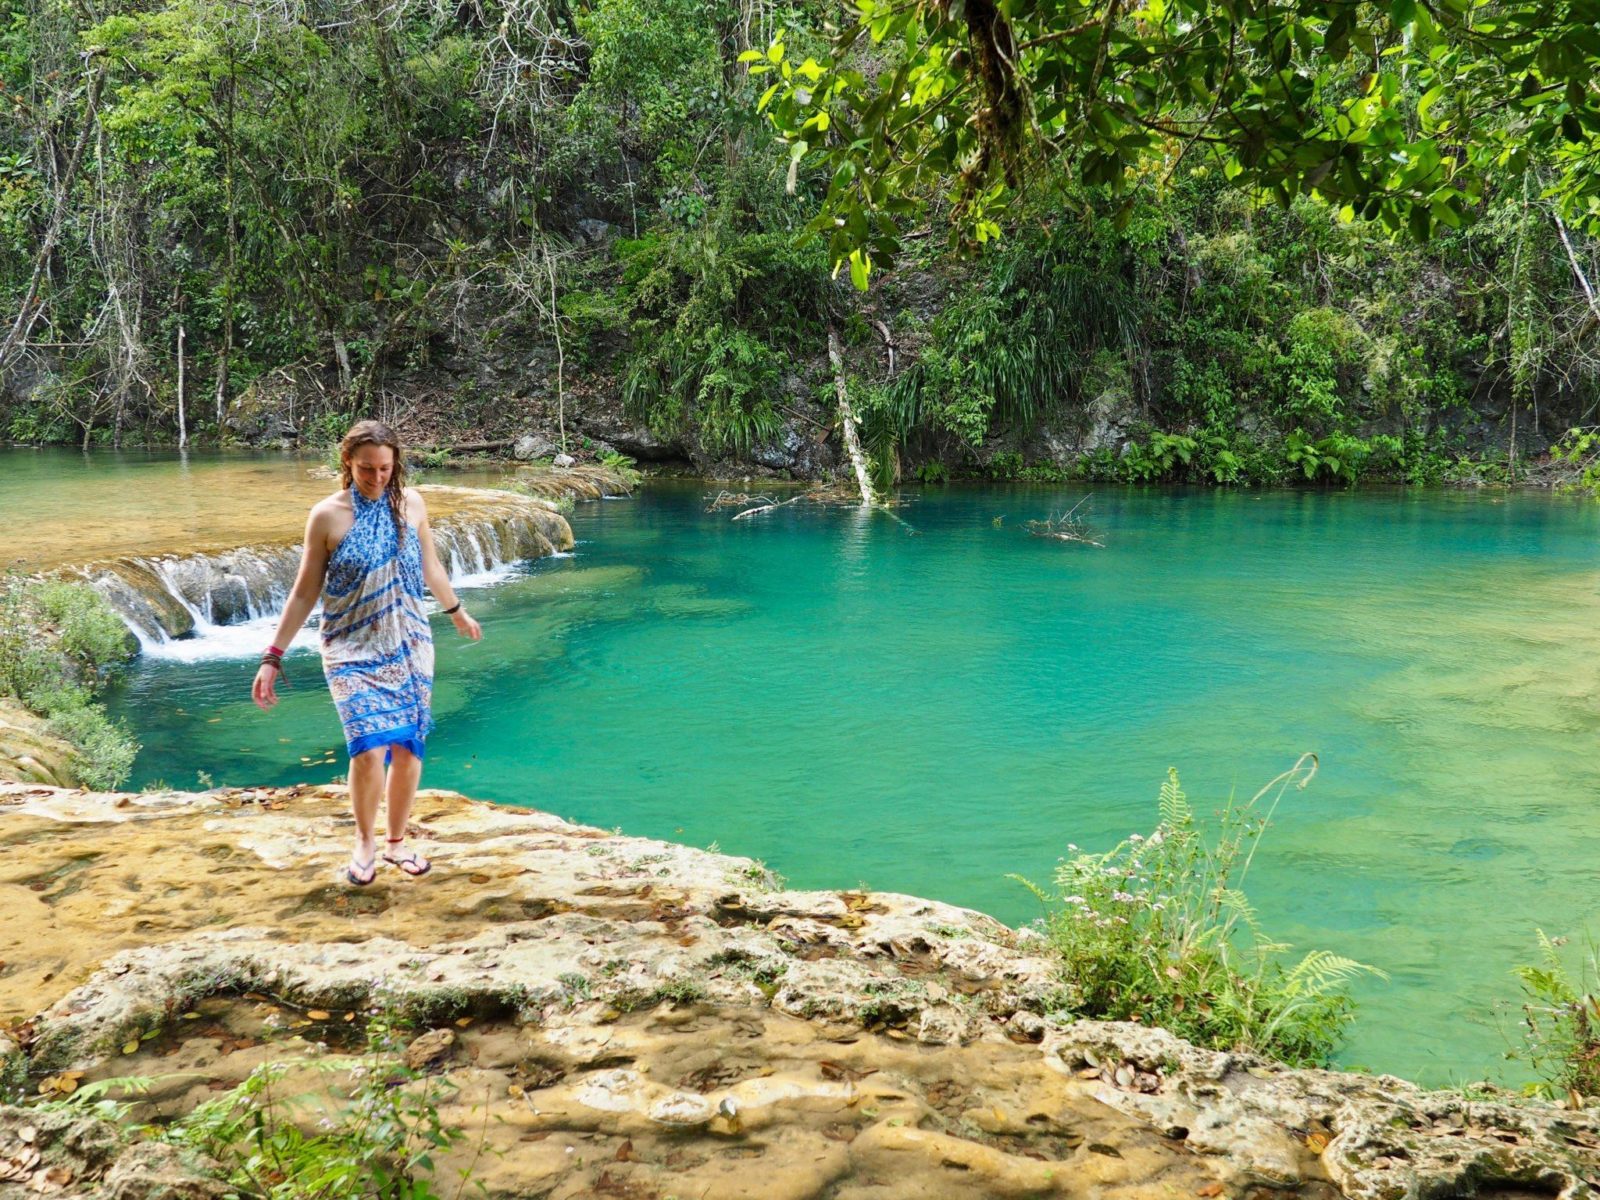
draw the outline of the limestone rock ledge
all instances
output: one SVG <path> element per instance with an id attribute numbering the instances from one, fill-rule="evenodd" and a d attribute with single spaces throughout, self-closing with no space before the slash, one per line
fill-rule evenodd
<path id="1" fill-rule="evenodd" d="M 1418 1089 L 1395 1078 L 1287 1069 L 1246 1055 L 1208 1052 L 1139 1025 L 1060 1021 L 1048 1015 L 1062 982 L 1033 940 L 969 909 L 888 893 L 779 891 L 760 864 L 435 792 L 420 795 L 411 832 L 436 869 L 417 881 L 389 868 L 367 889 L 341 882 L 352 827 L 341 789 L 226 790 L 129 796 L 0 783 L 0 1087 L 141 1074 L 156 1081 L 136 1114 L 143 1120 L 179 1115 L 266 1061 L 338 1061 L 373 1008 L 407 1014 L 420 1032 L 407 1055 L 454 1091 L 440 1112 L 471 1135 L 441 1162 L 441 1172 L 468 1166 L 489 1196 L 765 1197 L 1296 1195 L 1368 1198 L 1590 1196 L 1600 1187 L 1600 1113 Z M 25 1110 L 0 1110 L 0 1200 L 33 1188 L 82 1195 L 212 1195 L 203 1171 L 150 1144 L 106 1149 L 106 1130 L 50 1131 Z M 144 1184 L 154 1166 L 185 1183 Z"/>
<path id="2" fill-rule="evenodd" d="M 78 783 L 72 762 L 74 750 L 71 744 L 51 733 L 46 719 L 30 712 L 15 700 L 0 695 L 0 781 L 72 786 Z"/>

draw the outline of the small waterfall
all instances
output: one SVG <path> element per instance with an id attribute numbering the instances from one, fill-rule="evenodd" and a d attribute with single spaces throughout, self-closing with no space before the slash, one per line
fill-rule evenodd
<path id="1" fill-rule="evenodd" d="M 264 545 L 185 555 L 133 556 L 93 563 L 70 571 L 94 585 L 132 629 L 145 649 L 204 634 L 208 629 L 273 618 L 282 610 L 299 566 L 299 545 Z M 547 556 L 574 545 L 570 527 L 548 502 L 515 494 L 446 487 L 426 487 L 425 494 L 446 513 L 430 518 L 436 549 L 453 581 L 478 581 L 517 562 Z"/>

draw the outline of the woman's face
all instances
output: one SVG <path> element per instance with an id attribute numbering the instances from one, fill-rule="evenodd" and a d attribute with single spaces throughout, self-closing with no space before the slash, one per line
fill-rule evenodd
<path id="1" fill-rule="evenodd" d="M 383 494 L 393 473 L 395 456 L 392 447 L 367 444 L 359 447 L 350 455 L 349 464 L 353 480 L 363 495 L 370 499 L 375 499 Z"/>

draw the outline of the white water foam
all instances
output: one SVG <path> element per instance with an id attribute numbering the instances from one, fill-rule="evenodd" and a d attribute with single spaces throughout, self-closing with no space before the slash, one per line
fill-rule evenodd
<path id="1" fill-rule="evenodd" d="M 191 663 L 210 660 L 252 658 L 257 656 L 269 645 L 278 621 L 277 613 L 230 625 L 218 625 L 197 620 L 192 636 L 146 645 L 143 651 L 144 657 L 153 660 Z M 314 618 L 299 633 L 288 648 L 318 650 L 319 643 Z"/>
<path id="2" fill-rule="evenodd" d="M 235 624 L 215 624 L 186 604 L 196 618 L 192 636 L 161 642 L 150 642 L 141 637 L 143 655 L 151 660 L 191 663 L 203 661 L 256 658 L 268 644 L 275 631 L 280 613 L 271 612 Z M 519 562 L 452 575 L 451 587 L 461 590 L 481 590 L 501 585 L 524 575 L 527 571 Z M 320 654 L 320 642 L 316 631 L 319 615 L 314 613 L 287 649 L 310 650 Z M 429 614 L 439 611 L 439 605 L 429 602 Z M 558 553 L 552 557 L 572 557 L 571 553 Z"/>

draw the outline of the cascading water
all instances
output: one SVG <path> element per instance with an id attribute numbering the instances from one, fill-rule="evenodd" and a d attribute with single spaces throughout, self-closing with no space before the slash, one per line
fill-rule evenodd
<path id="1" fill-rule="evenodd" d="M 254 648 L 263 634 L 251 626 L 273 622 L 284 605 L 298 569 L 299 545 L 264 545 L 188 555 L 132 556 L 90 564 L 73 571 L 95 586 L 135 633 L 145 653 L 181 658 L 214 657 L 239 652 L 234 643 Z M 574 543 L 570 527 L 549 502 L 508 493 L 429 487 L 424 492 L 448 497 L 455 510 L 429 521 L 440 559 L 456 584 L 482 585 L 520 562 L 569 550 Z"/>

